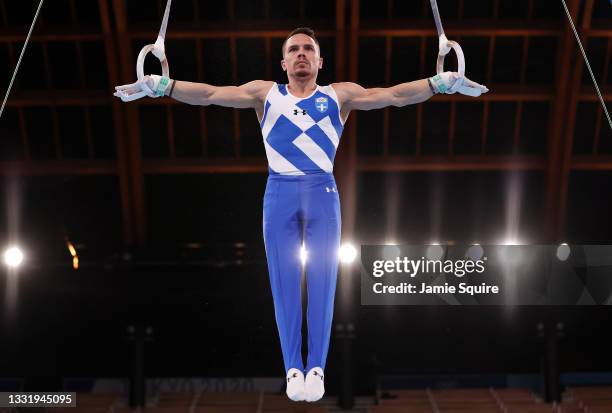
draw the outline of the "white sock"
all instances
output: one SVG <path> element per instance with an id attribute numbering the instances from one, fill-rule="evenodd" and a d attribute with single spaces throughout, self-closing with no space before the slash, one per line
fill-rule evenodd
<path id="1" fill-rule="evenodd" d="M 314 402 L 320 400 L 323 396 L 325 392 L 324 383 L 324 377 L 323 370 L 319 367 L 314 367 L 307 373 L 305 381 L 305 400 L 308 402 Z"/>
<path id="2" fill-rule="evenodd" d="M 286 393 L 289 399 L 296 401 L 303 401 L 305 392 L 304 379 L 303 372 L 295 368 L 290 368 L 287 373 L 287 382 Z"/>

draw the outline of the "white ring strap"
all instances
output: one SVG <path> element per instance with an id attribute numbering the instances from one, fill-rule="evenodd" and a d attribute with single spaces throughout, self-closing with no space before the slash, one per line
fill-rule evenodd
<path id="1" fill-rule="evenodd" d="M 431 8 L 432 6 L 432 11 L 438 34 L 439 38 L 445 35 L 443 28 L 436 0 L 430 0 Z"/>
<path id="2" fill-rule="evenodd" d="M 139 53 L 136 66 L 137 76 L 138 80 L 142 80 L 144 77 L 144 62 L 147 54 L 151 52 L 159 59 L 162 67 L 162 75 L 168 77 L 169 77 L 169 66 L 165 51 L 164 43 L 171 4 L 172 0 L 167 0 L 166 6 L 160 30 L 155 44 L 150 44 L 143 47 Z"/>

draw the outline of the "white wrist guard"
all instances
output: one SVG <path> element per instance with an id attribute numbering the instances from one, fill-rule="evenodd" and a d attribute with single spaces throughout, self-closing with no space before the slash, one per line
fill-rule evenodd
<path id="1" fill-rule="evenodd" d="M 165 76 L 153 75 L 149 75 L 149 81 L 143 83 L 143 88 L 147 93 L 148 97 L 159 97 L 164 96 L 166 90 L 169 86 L 171 82 L 169 78 Z"/>
<path id="2" fill-rule="evenodd" d="M 456 92 L 456 88 L 460 87 L 461 80 L 460 76 L 456 73 L 452 72 L 444 72 L 434 76 L 429 79 L 430 84 L 435 94 L 440 93 L 452 94 Z M 459 83 L 459 85 L 456 84 Z"/>
<path id="3" fill-rule="evenodd" d="M 476 83 L 465 77 L 460 76 L 457 72 L 444 72 L 428 79 L 431 90 L 434 94 L 439 93 L 453 94 L 457 92 L 461 94 L 473 97 L 479 97 L 482 93 L 486 93 L 490 90 L 486 86 Z"/>

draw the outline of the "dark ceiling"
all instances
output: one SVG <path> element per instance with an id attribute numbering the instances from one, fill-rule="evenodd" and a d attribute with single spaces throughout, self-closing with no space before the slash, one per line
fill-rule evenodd
<path id="1" fill-rule="evenodd" d="M 423 242 L 434 237 L 445 240 L 494 240 L 508 224 L 509 213 L 527 242 L 551 242 L 563 239 L 586 243 L 612 240 L 612 202 L 609 189 L 612 166 L 612 138 L 559 0 L 439 0 L 439 5 L 448 37 L 460 41 L 466 55 L 468 77 L 487 85 L 492 91 L 478 99 L 461 96 L 438 96 L 421 105 L 352 114 L 337 157 L 336 174 L 342 193 L 346 234 L 365 242 L 379 242 L 390 233 L 398 240 Z M 0 125 L 0 170 L 4 176 L 5 216 L 15 215 L 10 204 L 18 202 L 20 238 L 62 244 L 64 237 L 104 252 L 160 244 L 260 242 L 261 202 L 267 169 L 256 118 L 253 112 L 213 107 L 192 107 L 166 99 L 144 99 L 127 105 L 112 97 L 113 86 L 135 81 L 135 58 L 142 45 L 155 41 L 165 3 L 160 0 L 46 0 Z M 433 75 L 438 42 L 428 1 L 370 0 L 228 0 L 224 1 L 182 0 L 173 3 L 166 45 L 173 78 L 217 84 L 237 84 L 258 78 L 286 81 L 279 66 L 281 44 L 289 29 L 306 24 L 316 29 L 326 62 L 318 83 L 351 80 L 367 86 L 383 86 Z M 612 7 L 604 0 L 568 1 L 595 71 L 609 101 L 611 83 Z M 0 0 L 0 89 L 5 92 L 38 1 Z M 519 193 L 518 209 L 508 213 L 513 184 Z M 158 62 L 149 56 L 145 72 L 159 73 Z"/>

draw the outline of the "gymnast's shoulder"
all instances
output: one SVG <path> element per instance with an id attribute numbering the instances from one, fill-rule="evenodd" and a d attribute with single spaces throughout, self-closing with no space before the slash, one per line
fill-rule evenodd
<path id="1" fill-rule="evenodd" d="M 341 103 L 348 102 L 356 98 L 362 97 L 367 92 L 365 88 L 358 84 L 353 82 L 337 82 L 330 85 L 334 90 L 338 98 Z"/>
<path id="2" fill-rule="evenodd" d="M 353 82 L 337 82 L 331 84 L 338 97 L 357 97 L 362 95 L 366 90 L 365 88 L 358 84 Z"/>
<path id="3" fill-rule="evenodd" d="M 239 87 L 252 96 L 263 100 L 275 83 L 274 81 L 260 80 L 254 80 L 243 84 Z"/>
<path id="4" fill-rule="evenodd" d="M 358 103 L 365 100 L 371 99 L 373 92 L 380 89 L 367 89 L 357 83 L 351 82 L 339 82 L 331 84 L 338 98 L 338 100 L 343 109 L 350 110 L 353 104 L 357 104 L 358 105 L 352 109 L 367 109 L 366 107 L 362 108 Z"/>

